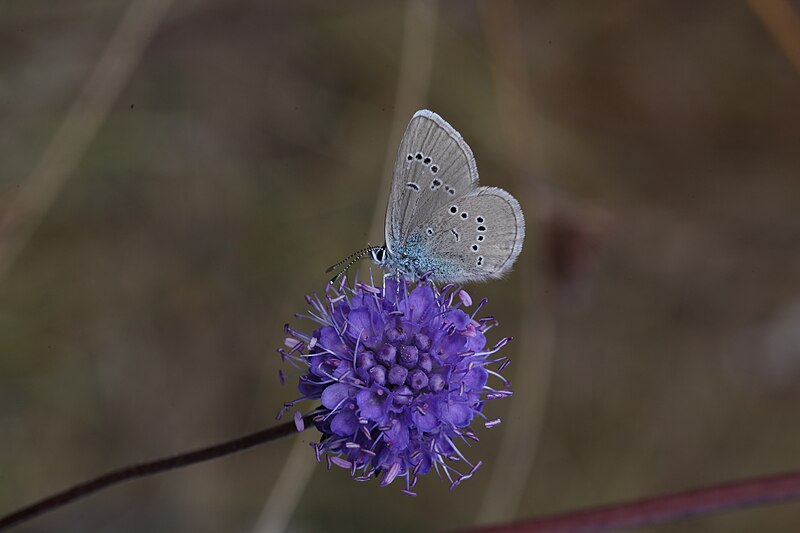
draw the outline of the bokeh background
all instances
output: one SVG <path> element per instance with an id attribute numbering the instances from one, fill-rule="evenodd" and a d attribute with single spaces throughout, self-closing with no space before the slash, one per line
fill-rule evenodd
<path id="1" fill-rule="evenodd" d="M 530 232 L 519 264 L 507 279 L 469 288 L 502 323 L 493 332 L 516 337 L 507 348 L 516 397 L 488 407 L 505 424 L 479 433 L 483 440 L 468 453 L 485 467 L 453 493 L 431 473 L 413 499 L 317 466 L 308 447 L 313 431 L 226 459 L 115 488 L 18 528 L 19 532 L 200 532 L 441 531 L 628 499 L 799 467 L 800 439 L 800 4 L 785 1 L 435 2 L 288 2 L 241 0 L 0 0 L 0 513 L 114 467 L 227 439 L 271 425 L 281 402 L 295 397 L 294 387 L 277 382 L 283 324 L 304 307 L 303 294 L 324 288 L 326 266 L 380 236 L 389 173 L 399 137 L 414 110 L 431 107 L 451 122 L 472 145 L 484 183 L 504 187 L 521 200 Z M 800 506 L 784 505 L 646 529 L 651 532 L 788 531 L 800 525 Z"/>

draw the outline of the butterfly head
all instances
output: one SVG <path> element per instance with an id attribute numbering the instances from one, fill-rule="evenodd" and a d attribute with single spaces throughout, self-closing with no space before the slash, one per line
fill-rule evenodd
<path id="1" fill-rule="evenodd" d="M 376 247 L 370 245 L 351 254 L 346 258 L 331 266 L 325 272 L 329 273 L 340 267 L 345 265 L 330 281 L 331 284 L 345 274 L 350 267 L 363 258 L 369 255 L 373 262 L 380 266 L 385 268 L 389 259 L 386 245 Z"/>

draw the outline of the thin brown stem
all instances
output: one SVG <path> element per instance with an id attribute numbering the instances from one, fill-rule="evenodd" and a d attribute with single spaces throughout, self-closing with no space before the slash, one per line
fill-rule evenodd
<path id="1" fill-rule="evenodd" d="M 785 474 L 755 478 L 705 487 L 666 495 L 525 520 L 517 522 L 470 530 L 462 533 L 593 533 L 647 526 L 677 521 L 692 517 L 709 515 L 745 509 L 751 507 L 795 501 L 800 499 L 800 471 Z"/>
<path id="2" fill-rule="evenodd" d="M 0 518 L 0 530 L 6 529 L 62 507 L 112 486 L 128 481 L 180 468 L 233 454 L 298 432 L 294 422 L 288 422 L 277 426 L 240 437 L 236 439 L 184 453 L 120 468 L 74 486 L 10 513 Z M 305 425 L 309 425 L 316 413 L 311 413 L 304 418 Z"/>

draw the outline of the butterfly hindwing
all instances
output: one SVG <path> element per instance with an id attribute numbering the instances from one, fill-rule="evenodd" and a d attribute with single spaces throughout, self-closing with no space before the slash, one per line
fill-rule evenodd
<path id="1" fill-rule="evenodd" d="M 438 209 L 429 220 L 416 227 L 414 231 L 423 236 L 426 253 L 437 257 L 447 265 L 448 281 L 476 281 L 500 277 L 509 271 L 521 250 L 525 232 L 524 218 L 518 201 L 504 190 L 493 187 L 480 187 L 464 196 L 456 198 Z"/>

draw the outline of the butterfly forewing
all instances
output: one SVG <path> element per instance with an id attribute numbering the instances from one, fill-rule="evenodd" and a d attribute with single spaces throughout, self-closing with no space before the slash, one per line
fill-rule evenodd
<path id="1" fill-rule="evenodd" d="M 391 192 L 387 211 L 385 231 L 387 245 L 392 252 L 393 245 L 404 243 L 413 229 L 431 218 L 440 207 L 455 198 L 468 194 L 477 187 L 478 175 L 472 151 L 458 132 L 437 114 L 426 110 L 420 110 L 413 116 L 401 141 L 394 170 Z"/>

